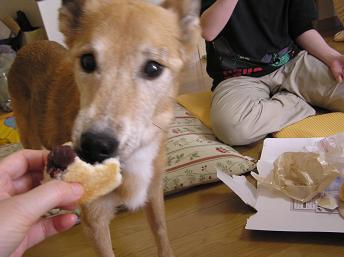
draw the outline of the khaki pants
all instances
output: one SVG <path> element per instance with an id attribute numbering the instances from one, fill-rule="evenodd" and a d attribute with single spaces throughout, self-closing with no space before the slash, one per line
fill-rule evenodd
<path id="1" fill-rule="evenodd" d="M 230 145 L 245 145 L 260 140 L 270 133 L 278 131 L 287 126 L 315 114 L 315 111 L 311 105 L 327 109 L 333 111 L 339 111 L 344 112 L 344 83 L 337 83 L 334 78 L 331 72 L 326 65 L 303 50 L 294 59 L 284 66 L 270 74 L 259 78 L 245 77 L 244 76 L 228 79 L 220 83 L 213 92 L 211 111 L 212 127 L 217 137 L 224 142 Z"/>

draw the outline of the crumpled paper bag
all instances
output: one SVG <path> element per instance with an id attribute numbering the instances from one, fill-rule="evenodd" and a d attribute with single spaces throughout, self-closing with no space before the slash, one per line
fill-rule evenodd
<path id="1" fill-rule="evenodd" d="M 308 152 L 312 152 L 319 153 L 320 157 L 320 159 L 330 164 L 335 166 L 341 174 L 342 177 L 344 177 L 344 133 L 340 133 L 338 134 L 324 138 L 316 142 L 316 143 L 305 148 Z"/>
<path id="2" fill-rule="evenodd" d="M 318 153 L 306 152 L 285 152 L 280 157 L 275 160 L 273 169 L 269 176 L 263 178 L 256 174 L 252 173 L 252 175 L 259 183 L 282 192 L 291 198 L 302 202 L 306 202 L 311 200 L 319 193 L 323 192 L 326 188 L 334 179 L 340 175 L 337 168 L 323 160 Z"/>

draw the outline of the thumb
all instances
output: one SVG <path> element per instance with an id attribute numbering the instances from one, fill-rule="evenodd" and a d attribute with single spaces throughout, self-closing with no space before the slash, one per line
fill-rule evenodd
<path id="1" fill-rule="evenodd" d="M 58 180 L 54 180 L 39 186 L 28 192 L 14 197 L 12 198 L 16 198 L 16 202 L 25 215 L 28 225 L 35 223 L 38 219 L 48 211 L 54 208 L 75 203 L 76 201 L 80 199 L 84 191 L 81 185 L 76 183 L 66 183 Z"/>
<path id="2" fill-rule="evenodd" d="M 342 83 L 343 82 L 344 74 L 344 69 L 342 69 L 341 72 L 339 72 L 337 80 L 338 83 Z"/>
<path id="3" fill-rule="evenodd" d="M 343 69 L 342 65 L 339 64 L 341 63 L 336 62 L 331 66 L 331 70 L 337 82 L 340 83 L 343 81 Z"/>

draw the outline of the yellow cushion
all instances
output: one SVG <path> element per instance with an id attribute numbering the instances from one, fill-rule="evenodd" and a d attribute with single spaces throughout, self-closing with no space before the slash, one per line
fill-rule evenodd
<path id="1" fill-rule="evenodd" d="M 203 124 L 209 128 L 211 128 L 210 112 L 211 102 L 211 91 L 207 91 L 205 92 L 199 92 L 190 94 L 186 94 L 178 96 L 177 98 L 177 102 L 181 105 L 185 107 L 189 112 L 200 120 Z"/>
<path id="2" fill-rule="evenodd" d="M 344 131 L 344 113 L 335 112 L 333 113 L 328 113 L 309 117 L 285 128 L 280 131 L 273 134 L 274 137 L 281 138 L 297 138 L 320 137 L 326 137 Z"/>
<path id="3" fill-rule="evenodd" d="M 243 146 L 233 146 L 234 149 L 244 156 L 248 156 L 256 160 L 260 159 L 260 157 L 263 147 L 263 143 L 264 139 L 263 139 L 259 141 L 258 142 Z"/>

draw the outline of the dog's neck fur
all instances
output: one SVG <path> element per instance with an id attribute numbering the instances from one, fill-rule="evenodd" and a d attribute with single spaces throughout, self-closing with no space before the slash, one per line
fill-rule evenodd
<path id="1" fill-rule="evenodd" d="M 143 206 L 147 200 L 148 189 L 152 180 L 154 173 L 154 161 L 160 149 L 160 136 L 155 139 L 149 144 L 141 147 L 134 152 L 124 164 L 123 173 L 124 180 L 128 180 L 132 184 L 132 188 L 137 192 L 132 192 L 126 195 L 121 190 L 120 193 L 122 199 L 122 203 L 126 205 L 129 209 L 134 210 L 138 208 Z"/>

